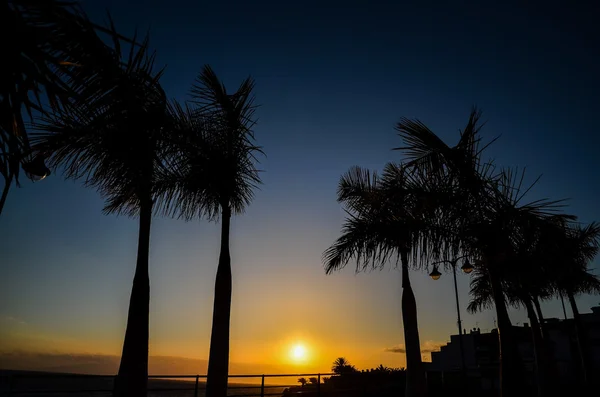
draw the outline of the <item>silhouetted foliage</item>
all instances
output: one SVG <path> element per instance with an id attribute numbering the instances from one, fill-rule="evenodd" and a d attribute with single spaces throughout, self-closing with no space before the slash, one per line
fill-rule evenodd
<path id="1" fill-rule="evenodd" d="M 341 178 L 338 190 L 338 200 L 345 205 L 348 215 L 340 238 L 323 254 L 327 273 L 343 267 L 352 259 L 357 259 L 357 271 L 371 267 L 381 267 L 392 259 L 401 260 L 404 282 L 410 259 L 412 266 L 423 267 L 432 261 L 447 260 L 460 256 L 468 256 L 475 265 L 472 289 L 475 298 L 469 307 L 474 310 L 494 306 L 497 315 L 501 350 L 501 382 L 504 394 L 516 394 L 525 386 L 517 347 L 507 309 L 507 303 L 525 306 L 532 321 L 537 320 L 534 306 L 553 295 L 558 275 L 563 274 L 562 281 L 570 278 L 563 272 L 586 267 L 573 265 L 565 256 L 578 257 L 567 245 L 551 243 L 553 234 L 565 236 L 565 230 L 571 230 L 575 217 L 562 212 L 563 202 L 543 199 L 524 203 L 523 199 L 532 188 L 523 186 L 525 173 L 510 169 L 497 168 L 491 160 L 483 160 L 483 152 L 489 145 L 480 145 L 480 112 L 474 108 L 456 145 L 449 146 L 418 120 L 402 119 L 396 127 L 405 145 L 399 148 L 407 158 L 402 165 L 388 164 L 381 178 L 375 173 L 355 167 Z M 409 314 L 409 321 L 404 317 L 405 338 L 408 353 L 410 346 L 420 347 L 406 335 L 407 328 L 416 327 L 416 307 L 403 305 L 403 315 Z M 596 290 L 596 280 L 582 274 L 575 283 L 586 291 Z M 411 362 L 407 353 L 409 385 L 411 381 Z M 408 394 L 420 393 L 409 388 Z M 552 247 L 560 247 L 562 255 Z M 583 251 L 594 255 L 593 250 Z"/>
<path id="2" fill-rule="evenodd" d="M 65 177 L 84 181 L 85 185 L 96 189 L 105 200 L 104 212 L 138 216 L 140 224 L 137 262 L 133 285 L 122 357 L 118 375 L 115 384 L 115 396 L 145 396 L 147 387 L 149 292 L 148 262 L 151 219 L 154 205 L 160 198 L 157 185 L 165 171 L 164 154 L 171 136 L 165 127 L 169 125 L 166 97 L 159 83 L 161 72 L 153 72 L 153 57 L 147 50 L 147 39 L 142 46 L 132 46 L 128 55 L 124 57 L 116 40 L 114 49 L 104 48 L 112 56 L 106 56 L 103 63 L 95 65 L 98 69 L 97 74 L 87 76 L 84 90 L 91 94 L 85 103 L 58 108 L 52 113 L 42 117 L 36 128 L 42 131 L 32 135 L 33 150 L 47 158 L 52 167 L 62 167 Z"/>
<path id="3" fill-rule="evenodd" d="M 0 87 L 0 112 L 3 116 L 0 121 L 0 174 L 4 177 L 5 185 L 0 204 L 1 212 L 12 181 L 18 182 L 20 166 L 32 168 L 32 161 L 41 162 L 41 170 L 46 175 L 43 164 L 43 158 L 32 153 L 24 119 L 23 112 L 31 119 L 36 114 L 50 116 L 55 110 L 67 107 L 77 108 L 105 92 L 108 87 L 91 83 L 99 76 L 106 76 L 105 67 L 111 68 L 115 59 L 115 52 L 97 35 L 98 30 L 107 33 L 118 50 L 120 40 L 132 41 L 118 34 L 112 25 L 108 30 L 91 22 L 77 3 L 52 0 L 41 1 L 25 0 L 10 0 L 1 6 L 0 24 L 12 35 L 3 48 L 3 55 L 12 62 L 6 62 L 3 71 L 3 83 Z M 49 109 L 44 109 L 42 97 L 46 99 Z"/>
<path id="4" fill-rule="evenodd" d="M 350 364 L 348 360 L 343 357 L 338 357 L 334 362 L 331 369 L 333 373 L 334 373 L 338 375 L 346 374 L 356 372 L 356 368 L 352 365 Z"/>
<path id="5" fill-rule="evenodd" d="M 253 91 L 254 81 L 248 77 L 233 94 L 229 93 L 209 66 L 205 66 L 192 89 L 192 102 L 198 107 L 194 108 L 172 105 L 172 113 L 176 115 L 174 124 L 187 126 L 176 138 L 178 142 L 168 156 L 169 171 L 161 190 L 164 201 L 162 211 L 188 220 L 197 217 L 221 221 L 221 247 L 217 272 L 206 392 L 208 397 L 225 397 L 227 392 L 231 298 L 231 262 L 229 248 L 230 216 L 242 213 L 254 197 L 254 190 L 260 182 L 256 154 L 262 153 L 260 148 L 254 144 L 254 113 L 255 109 Z"/>
<path id="6" fill-rule="evenodd" d="M 408 395 L 422 395 L 425 391 L 425 376 L 421 361 L 416 302 L 409 277 L 409 266 L 421 266 L 430 249 L 435 251 L 435 228 L 429 227 L 429 206 L 421 204 L 430 199 L 430 192 L 419 174 L 409 172 L 404 166 L 391 163 L 386 165 L 382 176 L 359 167 L 354 167 L 341 177 L 338 188 L 338 201 L 344 204 L 348 216 L 342 228 L 342 234 L 330 248 L 323 254 L 326 273 L 343 268 L 352 259 L 356 259 L 357 271 L 369 268 L 382 267 L 392 259 L 400 259 L 402 266 L 402 313 L 408 372 L 407 391 Z"/>

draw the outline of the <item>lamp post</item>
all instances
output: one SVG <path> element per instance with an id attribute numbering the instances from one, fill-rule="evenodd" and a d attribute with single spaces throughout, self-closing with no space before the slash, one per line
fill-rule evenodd
<path id="1" fill-rule="evenodd" d="M 457 313 L 457 322 L 459 333 L 459 345 L 461 357 L 461 363 L 463 375 L 465 375 L 466 368 L 463 341 L 463 336 L 462 323 L 460 315 L 460 308 L 457 288 L 456 267 L 458 260 L 467 257 L 465 256 L 461 256 L 450 260 L 442 260 L 433 263 L 433 269 L 429 276 L 434 280 L 438 280 L 441 276 L 441 274 L 437 268 L 437 264 L 443 263 L 447 263 L 451 265 L 453 270 L 454 287 Z M 472 272 L 474 268 L 467 258 L 461 268 L 464 273 L 468 274 Z"/>

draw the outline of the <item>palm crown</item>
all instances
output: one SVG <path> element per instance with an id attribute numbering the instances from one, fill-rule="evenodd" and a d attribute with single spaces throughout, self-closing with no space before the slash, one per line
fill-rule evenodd
<path id="1" fill-rule="evenodd" d="M 192 91 L 193 102 L 198 107 L 172 105 L 172 114 L 176 124 L 187 126 L 178 137 L 179 143 L 174 151 L 168 156 L 170 168 L 169 174 L 162 189 L 166 199 L 163 211 L 187 219 L 198 217 L 217 219 L 223 208 L 230 210 L 234 214 L 243 212 L 254 196 L 254 190 L 260 183 L 259 171 L 256 167 L 256 153 L 262 153 L 260 148 L 253 143 L 254 138 L 252 128 L 254 124 L 253 118 L 254 110 L 252 91 L 254 84 L 251 78 L 246 79 L 234 94 L 228 94 L 210 67 L 206 65 Z"/>

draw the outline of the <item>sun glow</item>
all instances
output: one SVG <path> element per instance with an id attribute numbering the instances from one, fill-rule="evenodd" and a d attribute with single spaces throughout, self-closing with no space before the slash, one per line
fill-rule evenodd
<path id="1" fill-rule="evenodd" d="M 306 360 L 307 356 L 307 352 L 306 347 L 302 344 L 298 343 L 293 346 L 290 353 L 292 359 L 297 362 L 304 361 Z"/>

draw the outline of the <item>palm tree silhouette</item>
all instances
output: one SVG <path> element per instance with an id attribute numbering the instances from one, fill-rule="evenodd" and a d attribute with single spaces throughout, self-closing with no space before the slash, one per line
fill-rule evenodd
<path id="1" fill-rule="evenodd" d="M 354 366 L 350 364 L 350 363 L 347 359 L 343 357 L 339 357 L 334 361 L 331 369 L 334 374 L 340 375 L 348 373 L 355 372 L 356 370 Z"/>
<path id="2" fill-rule="evenodd" d="M 245 79 L 236 92 L 230 95 L 209 66 L 205 66 L 192 89 L 193 102 L 199 107 L 195 109 L 181 109 L 177 111 L 182 124 L 192 126 L 180 138 L 180 143 L 169 162 L 172 168 L 164 186 L 165 202 L 164 210 L 169 213 L 187 219 L 203 217 L 213 220 L 221 219 L 221 245 L 215 285 L 215 293 L 206 392 L 208 397 L 226 397 L 227 391 L 232 280 L 229 241 L 231 215 L 242 213 L 251 202 L 254 195 L 253 191 L 260 182 L 255 155 L 262 152 L 253 142 L 254 113 L 255 109 L 253 93 L 254 81 L 250 78 Z"/>
<path id="3" fill-rule="evenodd" d="M 407 364 L 407 394 L 411 396 L 425 394 L 425 375 L 421 360 L 416 302 L 409 277 L 409 267 L 423 264 L 430 253 L 434 253 L 436 249 L 432 244 L 435 240 L 435 227 L 430 227 L 429 219 L 433 201 L 432 195 L 418 173 L 411 174 L 404 166 L 391 163 L 386 165 L 381 177 L 357 166 L 342 176 L 338 189 L 338 200 L 344 204 L 349 215 L 343 226 L 342 236 L 323 254 L 327 274 L 342 268 L 352 259 L 356 259 L 357 271 L 372 267 L 382 267 L 391 259 L 400 257 L 402 268 L 402 312 Z"/>
<path id="4" fill-rule="evenodd" d="M 65 107 L 44 118 L 37 128 L 43 131 L 32 136 L 32 144 L 35 151 L 44 155 L 53 167 L 63 166 L 66 178 L 85 180 L 85 185 L 97 189 L 106 202 L 103 212 L 139 217 L 139 236 L 136 268 L 131 295 L 122 355 L 118 375 L 115 381 L 115 396 L 146 396 L 148 369 L 149 278 L 148 269 L 151 219 L 158 190 L 156 184 L 165 167 L 162 152 L 167 146 L 168 137 L 164 127 L 168 120 L 166 97 L 158 82 L 161 72 L 153 73 L 153 56 L 147 53 L 147 38 L 140 47 L 132 47 L 127 58 L 123 57 L 117 40 L 109 61 L 95 65 L 99 71 L 86 79 L 85 91 L 91 94 L 86 103 L 76 107 Z"/>
<path id="5" fill-rule="evenodd" d="M 303 388 L 307 383 L 307 379 L 303 377 L 299 378 L 298 379 L 298 383 L 300 383 Z"/>
<path id="6" fill-rule="evenodd" d="M 546 395 L 549 389 L 553 379 L 548 372 L 550 368 L 549 363 L 550 357 L 547 350 L 542 332 L 540 323 L 533 307 L 533 299 L 529 291 L 529 285 L 519 282 L 512 282 L 508 280 L 503 280 L 503 292 L 505 301 L 511 306 L 518 308 L 524 306 L 531 323 L 532 338 L 534 349 L 536 372 L 539 395 Z M 475 313 L 487 309 L 493 308 L 494 304 L 494 298 L 488 274 L 485 270 L 479 267 L 472 273 L 470 294 L 471 300 L 467 308 L 470 313 Z"/>
<path id="7" fill-rule="evenodd" d="M 522 236 L 529 224 L 543 224 L 561 218 L 565 221 L 572 220 L 571 216 L 556 213 L 561 202 L 539 200 L 526 204 L 520 203 L 529 190 L 522 188 L 523 176 L 519 179 L 514 171 L 509 169 L 498 172 L 492 161 L 482 161 L 482 154 L 489 144 L 481 147 L 479 133 L 481 129 L 480 112 L 473 108 L 466 127 L 461 133 L 458 143 L 451 148 L 418 120 L 402 119 L 397 128 L 406 146 L 398 148 L 408 157 L 406 167 L 420 174 L 437 193 L 434 203 L 435 211 L 430 211 L 440 247 L 438 254 L 446 259 L 460 254 L 471 256 L 487 275 L 498 322 L 500 345 L 500 376 L 502 393 L 507 395 L 518 394 L 525 387 L 518 350 L 506 304 L 503 277 L 510 269 L 518 248 L 517 237 Z"/>
<path id="8" fill-rule="evenodd" d="M 28 175 L 42 178 L 49 174 L 42 157 L 33 155 L 25 125 L 23 112 L 32 119 L 36 113 L 46 115 L 62 107 L 77 107 L 84 104 L 97 93 L 92 90 L 93 85 L 88 85 L 88 80 L 98 74 L 104 64 L 112 62 L 113 54 L 96 32 L 101 30 L 117 41 L 133 42 L 116 32 L 113 25 L 108 29 L 91 22 L 78 4 L 54 0 L 40 2 L 24 0 L 10 0 L 0 5 L 0 24 L 12 33 L 18 32 L 3 49 L 4 56 L 15 61 L 5 64 L 3 83 L 0 87 L 0 113 L 7 117 L 0 118 L 0 173 L 4 179 L 4 186 L 0 200 L 0 214 L 3 208 L 12 182 L 18 185 L 21 165 Z M 40 93 L 44 95 L 50 108 L 45 110 Z"/>
<path id="9" fill-rule="evenodd" d="M 593 362 L 589 354 L 590 349 L 587 334 L 576 303 L 575 296 L 579 294 L 592 293 L 600 293 L 600 278 L 589 271 L 589 265 L 600 251 L 600 224 L 594 222 L 585 226 L 579 224 L 565 227 L 566 233 L 555 242 L 554 249 L 550 251 L 553 255 L 555 276 L 555 285 L 557 293 L 567 297 L 572 310 L 575 326 L 578 351 L 582 368 L 583 382 L 588 387 L 593 378 Z"/>
<path id="10" fill-rule="evenodd" d="M 521 306 L 525 307 L 532 324 L 533 338 L 538 369 L 540 394 L 544 395 L 549 392 L 554 385 L 555 378 L 558 372 L 551 361 L 544 342 L 545 332 L 540 323 L 543 319 L 537 298 L 546 298 L 555 293 L 568 295 L 575 318 L 578 352 L 574 355 L 579 356 L 582 369 L 583 384 L 589 382 L 590 376 L 589 370 L 591 362 L 587 352 L 587 335 L 583 327 L 574 297 L 574 290 L 578 293 L 592 293 L 600 291 L 600 280 L 588 271 L 587 264 L 597 255 L 600 236 L 599 224 L 593 223 L 584 227 L 578 224 L 567 224 L 563 216 L 558 216 L 546 223 L 538 223 L 534 239 L 519 237 L 521 248 L 512 259 L 516 271 L 505 271 L 502 275 L 503 293 L 507 302 L 516 307 Z M 485 269 L 477 268 L 471 281 L 471 301 L 467 310 L 474 312 L 493 306 L 492 288 Z"/>

